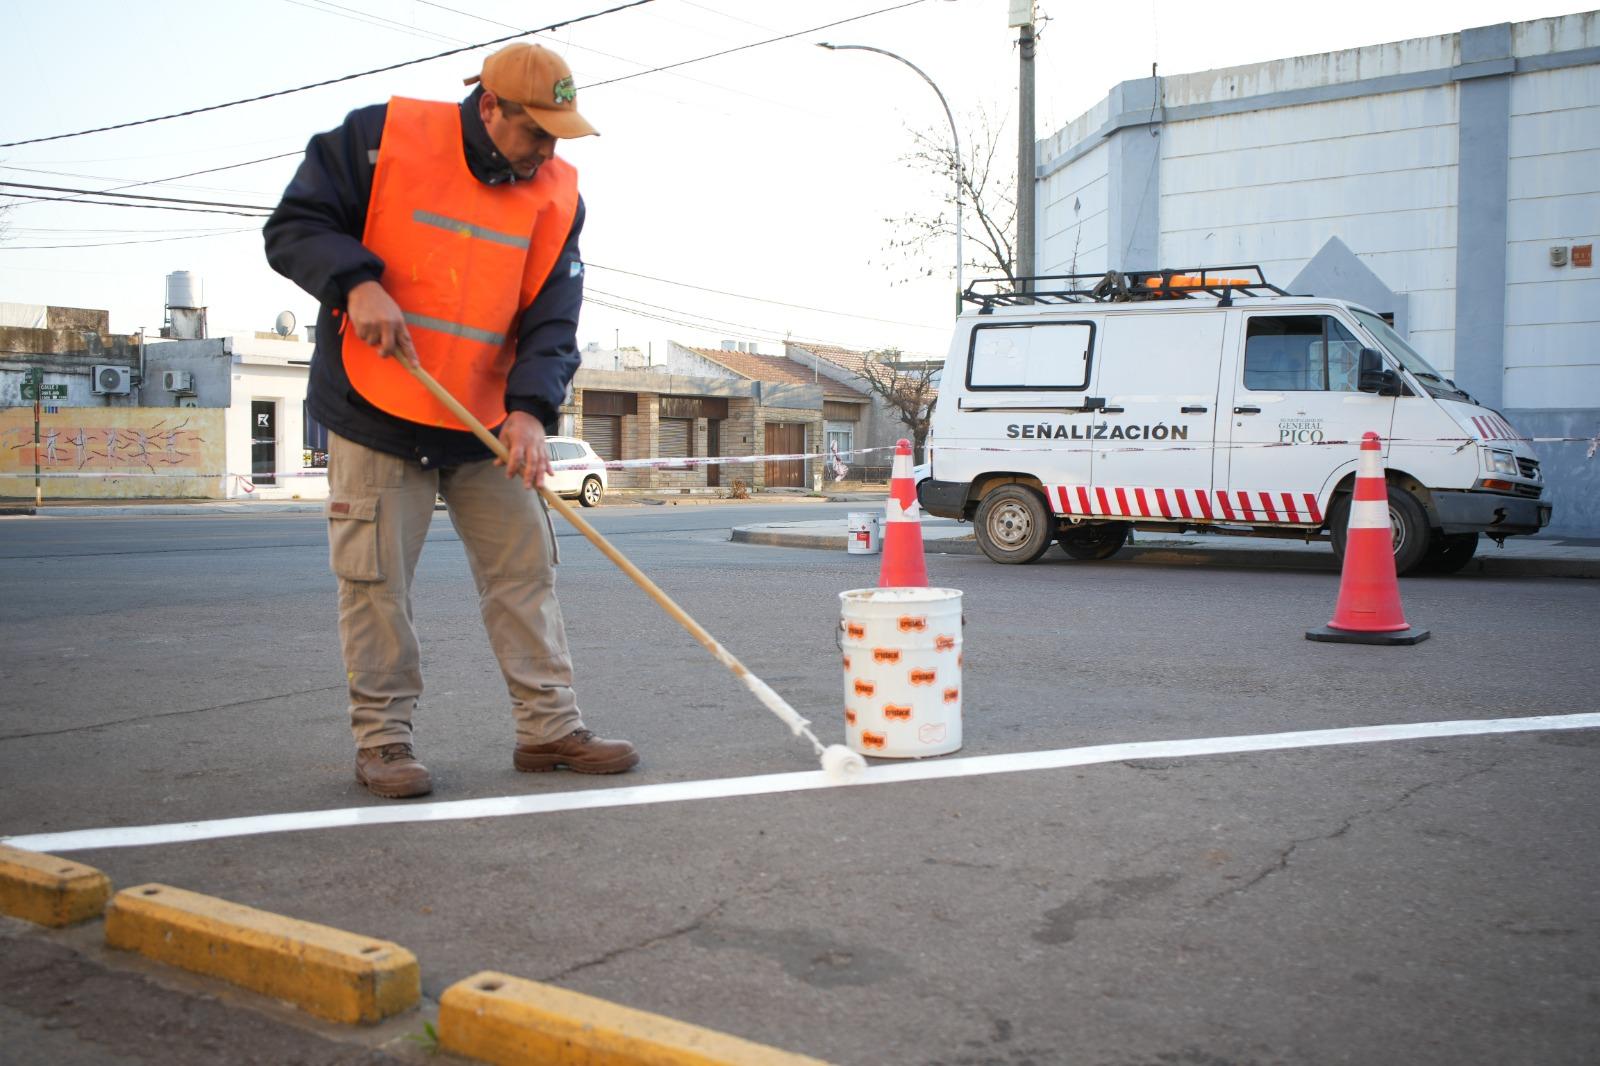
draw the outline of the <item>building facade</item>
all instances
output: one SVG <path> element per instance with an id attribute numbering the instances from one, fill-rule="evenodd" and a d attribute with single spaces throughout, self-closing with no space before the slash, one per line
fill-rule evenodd
<path id="1" fill-rule="evenodd" d="M 1535 443 L 1555 507 L 1553 532 L 1600 536 L 1600 461 L 1579 441 L 1600 435 L 1600 277 L 1591 258 L 1600 236 L 1600 11 L 1225 69 L 1123 82 L 1091 110 L 1037 145 L 1038 274 L 1259 264 L 1268 280 L 1291 291 L 1351 299 L 1392 318 L 1399 332 L 1438 369 L 1529 436 L 1569 441 Z"/>
<path id="2" fill-rule="evenodd" d="M 25 308 L 11 303 L 0 322 L 34 322 L 30 325 L 0 325 L 0 497 L 33 498 L 37 465 L 39 495 L 46 499 L 227 498 L 325 498 L 326 437 L 304 414 L 311 343 L 273 333 L 184 340 L 159 340 L 110 334 L 106 311 L 53 307 Z M 33 397 L 24 390 L 34 367 L 41 371 L 43 387 L 36 435 Z"/>
<path id="3" fill-rule="evenodd" d="M 821 453 L 828 443 L 825 428 L 830 417 L 854 421 L 867 404 L 867 396 L 828 380 L 817 382 L 784 359 L 744 351 L 703 349 L 672 343 L 660 358 L 634 350 L 587 351 L 561 415 L 561 433 L 585 439 L 606 460 L 658 460 L 650 464 L 611 471 L 611 490 L 663 492 L 732 491 L 738 482 L 747 490 L 784 489 L 816 490 L 823 482 L 825 465 L 817 460 L 672 464 L 673 459 L 741 458 L 768 454 Z"/>

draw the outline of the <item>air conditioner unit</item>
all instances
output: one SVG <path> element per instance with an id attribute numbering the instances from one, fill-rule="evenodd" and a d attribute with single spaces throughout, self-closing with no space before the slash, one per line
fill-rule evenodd
<path id="1" fill-rule="evenodd" d="M 108 365 L 93 365 L 92 392 L 97 395 L 128 395 L 131 391 L 131 368 L 126 366 Z"/>
<path id="2" fill-rule="evenodd" d="M 192 394 L 194 390 L 194 382 L 193 373 L 189 371 L 173 370 L 165 370 L 162 375 L 163 387 L 166 391 L 176 394 Z"/>

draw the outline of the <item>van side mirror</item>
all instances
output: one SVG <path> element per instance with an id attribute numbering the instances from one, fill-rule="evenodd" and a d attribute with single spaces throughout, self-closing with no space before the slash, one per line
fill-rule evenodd
<path id="1" fill-rule="evenodd" d="M 1359 391 L 1391 396 L 1400 394 L 1400 382 L 1396 373 L 1387 367 L 1381 353 L 1371 348 L 1363 348 L 1359 353 L 1357 386 Z"/>

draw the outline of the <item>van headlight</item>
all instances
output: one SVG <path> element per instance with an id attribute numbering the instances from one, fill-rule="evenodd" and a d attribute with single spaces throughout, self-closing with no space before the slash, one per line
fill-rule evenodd
<path id="1" fill-rule="evenodd" d="M 1485 453 L 1485 467 L 1488 472 L 1515 475 L 1519 473 L 1518 467 L 1514 453 L 1496 449 L 1487 449 Z"/>

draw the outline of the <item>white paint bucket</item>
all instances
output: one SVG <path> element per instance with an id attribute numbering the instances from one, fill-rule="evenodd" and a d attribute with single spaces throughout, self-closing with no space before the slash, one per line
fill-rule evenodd
<path id="1" fill-rule="evenodd" d="M 862 755 L 890 758 L 915 758 L 951 753 L 962 746 L 962 592 L 943 588 L 871 588 L 841 592 L 840 647 L 843 653 L 847 746 Z"/>
<path id="2" fill-rule="evenodd" d="M 847 515 L 847 554 L 878 554 L 881 549 L 881 515 L 876 512 L 852 512 Z"/>

